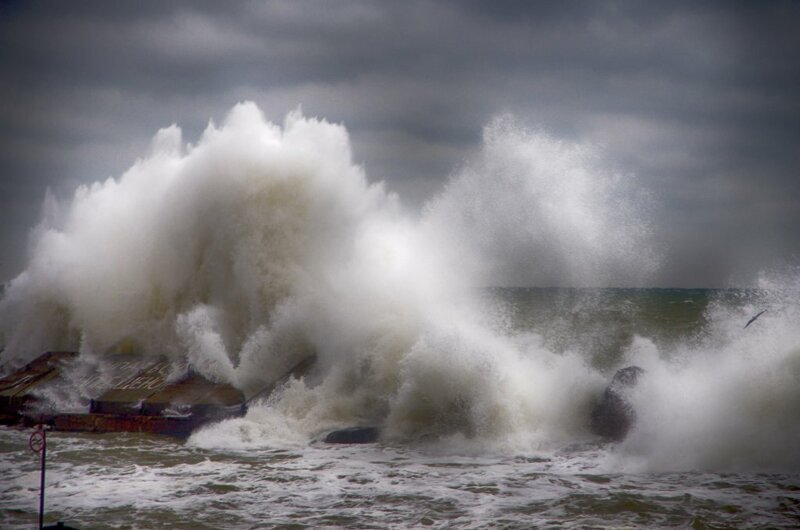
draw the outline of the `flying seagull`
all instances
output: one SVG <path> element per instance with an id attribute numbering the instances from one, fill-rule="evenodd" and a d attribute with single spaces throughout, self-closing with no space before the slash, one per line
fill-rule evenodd
<path id="1" fill-rule="evenodd" d="M 767 309 L 763 310 L 751 318 L 746 324 L 743 329 L 746 328 L 757 319 L 764 313 L 768 310 L 765 310 Z"/>

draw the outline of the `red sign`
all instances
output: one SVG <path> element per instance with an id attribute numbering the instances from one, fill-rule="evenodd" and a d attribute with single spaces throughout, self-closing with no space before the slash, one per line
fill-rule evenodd
<path id="1" fill-rule="evenodd" d="M 36 430 L 30 437 L 29 444 L 32 451 L 36 453 L 41 453 L 45 445 L 45 435 L 43 431 Z"/>

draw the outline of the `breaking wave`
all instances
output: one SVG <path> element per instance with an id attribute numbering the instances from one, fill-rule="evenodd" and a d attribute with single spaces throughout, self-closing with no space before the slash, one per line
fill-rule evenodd
<path id="1" fill-rule="evenodd" d="M 585 419 L 610 375 L 595 368 L 581 349 L 554 352 L 538 331 L 510 329 L 506 309 L 487 302 L 482 285 L 644 285 L 659 260 L 648 248 L 647 200 L 626 176 L 605 169 L 595 148 L 563 142 L 500 117 L 485 128 L 483 145 L 416 218 L 380 183 L 371 183 L 353 160 L 345 128 L 292 111 L 280 127 L 267 121 L 253 103 L 236 105 L 220 127 L 211 123 L 195 145 L 185 143 L 176 125 L 157 132 L 149 153 L 118 178 L 80 187 L 68 202 L 47 196 L 43 221 L 32 233 L 29 264 L 24 272 L 7 285 L 0 306 L 4 365 L 19 365 L 45 350 L 66 349 L 101 358 L 122 351 L 169 356 L 215 381 L 231 382 L 250 396 L 298 361 L 316 354 L 314 369 L 303 378 L 292 380 L 264 402 L 252 405 L 246 417 L 216 424 L 193 435 L 192 444 L 252 446 L 307 442 L 328 429 L 358 424 L 381 424 L 386 441 L 428 443 L 459 449 L 543 450 L 592 439 Z M 640 419 L 628 440 L 609 453 L 609 462 L 626 466 L 641 456 L 654 467 L 739 464 L 800 466 L 794 453 L 800 404 L 797 338 L 790 322 L 797 304 L 785 298 L 784 309 L 764 315 L 761 324 L 776 323 L 768 331 L 735 335 L 731 330 L 749 308 L 720 301 L 710 309 L 705 337 L 666 351 L 647 337 L 636 337 L 621 357 L 646 368 L 648 375 L 632 396 Z"/>
<path id="2" fill-rule="evenodd" d="M 731 470 L 744 471 L 756 469 L 776 471 L 800 470 L 800 455 L 795 449 L 800 438 L 800 333 L 796 323 L 800 317 L 800 270 L 762 275 L 755 289 L 720 291 L 704 313 L 707 323 L 700 335 L 670 348 L 660 348 L 652 341 L 638 336 L 627 352 L 628 362 L 644 367 L 648 375 L 630 396 L 638 417 L 635 428 L 610 461 L 613 467 L 622 468 Z M 744 326 L 758 313 L 762 313 L 751 325 Z"/>

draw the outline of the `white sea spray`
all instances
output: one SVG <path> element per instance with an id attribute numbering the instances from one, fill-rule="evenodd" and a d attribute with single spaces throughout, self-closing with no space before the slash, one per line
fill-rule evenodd
<path id="1" fill-rule="evenodd" d="M 267 121 L 253 103 L 237 104 L 220 126 L 211 123 L 195 145 L 185 144 L 178 126 L 158 132 L 149 153 L 118 178 L 80 187 L 69 201 L 47 196 L 42 223 L 32 232 L 27 270 L 7 285 L 0 304 L 0 327 L 4 340 L 3 363 L 20 364 L 49 349 L 74 349 L 93 362 L 121 349 L 145 355 L 165 355 L 215 381 L 232 383 L 250 396 L 302 358 L 318 356 L 312 372 L 279 388 L 267 401 L 253 402 L 246 417 L 216 424 L 194 435 L 192 445 L 259 447 L 302 444 L 333 428 L 361 424 L 380 425 L 385 443 L 418 443 L 447 451 L 541 451 L 594 439 L 588 429 L 588 413 L 610 376 L 591 366 L 590 351 L 573 348 L 554 352 L 536 332 L 511 330 L 478 288 L 488 285 L 644 286 L 658 259 L 648 245 L 647 196 L 636 188 L 635 179 L 606 169 L 597 148 L 565 142 L 500 117 L 486 127 L 483 144 L 418 216 L 410 215 L 382 183 L 371 183 L 353 160 L 345 127 L 291 112 L 280 127 Z M 638 419 L 628 439 L 609 453 L 608 466 L 652 468 L 797 467 L 799 383 L 796 274 L 766 277 L 752 301 L 733 306 L 722 300 L 708 308 L 703 336 L 666 349 L 645 335 L 638 337 L 619 354 L 628 363 L 641 365 L 647 373 L 630 397 Z M 745 331 L 741 322 L 765 307 L 770 310 Z M 600 309 L 602 297 L 576 311 Z"/>

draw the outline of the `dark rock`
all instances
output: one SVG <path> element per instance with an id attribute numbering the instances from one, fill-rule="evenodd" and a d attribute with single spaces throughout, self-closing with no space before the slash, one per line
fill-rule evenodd
<path id="1" fill-rule="evenodd" d="M 601 401 L 591 413 L 591 428 L 594 433 L 615 441 L 623 440 L 636 420 L 636 413 L 626 398 L 629 390 L 634 387 L 644 370 L 637 366 L 630 366 L 618 370 L 609 385 L 605 390 Z"/>
<path id="2" fill-rule="evenodd" d="M 356 444 L 373 443 L 378 440 L 380 433 L 379 429 L 375 427 L 353 427 L 334 431 L 327 434 L 323 440 L 326 443 L 349 444 Z"/>

